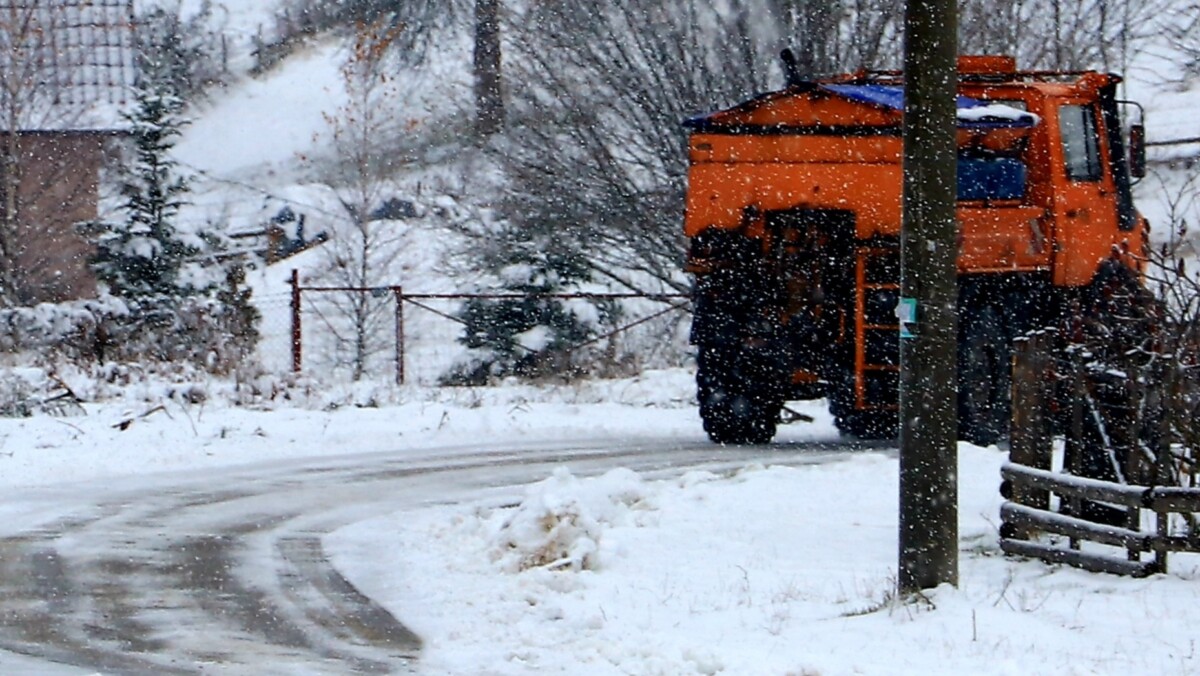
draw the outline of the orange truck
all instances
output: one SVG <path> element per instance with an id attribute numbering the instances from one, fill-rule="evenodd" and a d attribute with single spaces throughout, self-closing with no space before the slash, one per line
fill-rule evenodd
<path id="1" fill-rule="evenodd" d="M 902 167 L 903 73 L 860 72 L 817 81 L 792 81 L 785 89 L 764 94 L 728 109 L 687 120 L 690 159 L 686 203 L 687 271 L 695 275 L 692 342 L 698 349 L 697 389 L 701 417 L 709 437 L 718 443 L 763 443 L 773 438 L 788 400 L 827 398 L 839 430 L 860 437 L 888 437 L 896 432 L 899 373 L 899 298 Z M 1145 173 L 1142 125 L 1123 126 L 1122 116 L 1132 104 L 1118 99 L 1119 76 L 1102 72 L 1021 72 L 1009 56 L 966 56 L 959 59 L 958 135 L 959 422 L 961 438 L 989 444 L 1008 432 L 1012 339 L 1032 329 L 1059 324 L 1110 276 L 1135 275 L 1147 243 L 1148 223 L 1134 208 L 1131 185 Z"/>

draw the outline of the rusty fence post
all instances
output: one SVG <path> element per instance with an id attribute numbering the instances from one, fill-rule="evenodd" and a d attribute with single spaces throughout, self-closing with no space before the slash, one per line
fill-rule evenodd
<path id="1" fill-rule="evenodd" d="M 405 368 L 404 364 L 405 358 L 404 307 L 404 296 L 402 287 L 392 287 L 395 300 L 395 370 L 396 384 L 401 385 L 405 384 Z"/>
<path id="2" fill-rule="evenodd" d="M 293 373 L 300 373 L 302 366 L 301 289 L 298 269 L 293 269 L 290 277 L 291 293 L 291 345 L 292 369 Z"/>

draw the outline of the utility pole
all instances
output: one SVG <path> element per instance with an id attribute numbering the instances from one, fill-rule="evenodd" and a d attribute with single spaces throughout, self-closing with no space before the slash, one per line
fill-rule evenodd
<path id="1" fill-rule="evenodd" d="M 901 594 L 958 582 L 957 475 L 957 288 L 956 155 L 957 11 L 955 0 L 907 0 L 905 15 L 905 89 L 903 177 L 903 219 L 901 236 L 900 441 L 899 584 Z"/>

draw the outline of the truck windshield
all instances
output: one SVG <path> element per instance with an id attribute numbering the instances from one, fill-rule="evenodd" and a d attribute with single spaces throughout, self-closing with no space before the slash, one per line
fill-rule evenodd
<path id="1" fill-rule="evenodd" d="M 1079 105 L 1065 105 L 1059 109 L 1059 122 L 1067 178 L 1074 181 L 1095 181 L 1101 178 L 1101 167 L 1095 113 L 1091 107 Z"/>

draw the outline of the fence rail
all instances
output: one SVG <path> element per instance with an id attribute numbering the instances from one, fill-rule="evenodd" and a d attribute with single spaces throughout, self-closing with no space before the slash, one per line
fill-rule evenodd
<path id="1" fill-rule="evenodd" d="M 1170 140 L 1149 141 L 1145 144 L 1150 147 L 1157 147 L 1183 145 L 1200 144 L 1200 137 L 1191 137 L 1190 138 L 1168 139 Z"/>
<path id="2" fill-rule="evenodd" d="M 329 310 L 316 307 L 312 300 L 314 296 L 335 297 L 340 294 L 386 301 L 391 304 L 391 326 L 386 341 L 379 334 L 371 337 L 375 342 L 375 353 L 389 352 L 395 382 L 401 385 L 411 381 L 409 363 L 412 359 L 410 326 L 414 321 L 410 310 L 418 310 L 426 316 L 440 320 L 440 326 L 426 331 L 438 333 L 435 337 L 425 336 L 422 342 L 445 345 L 454 341 L 465 322 L 454 314 L 460 302 L 474 300 L 513 300 L 542 299 L 568 301 L 644 301 L 667 304 L 665 308 L 657 308 L 647 314 L 568 347 L 566 351 L 576 351 L 616 337 L 671 314 L 690 308 L 690 295 L 672 293 L 591 293 L 587 292 L 522 294 L 509 292 L 491 293 L 408 293 L 400 285 L 368 287 L 303 284 L 298 271 L 293 270 L 290 279 L 290 364 L 292 372 L 301 373 L 304 369 L 305 357 L 313 338 L 310 332 L 307 338 L 305 314 L 314 314 L 323 321 L 329 332 L 335 333 Z M 393 346 L 386 350 L 379 347 L 383 342 L 390 342 Z M 382 327 L 376 326 L 376 334 L 382 333 Z M 442 308 L 435 307 L 437 303 L 447 304 Z"/>

